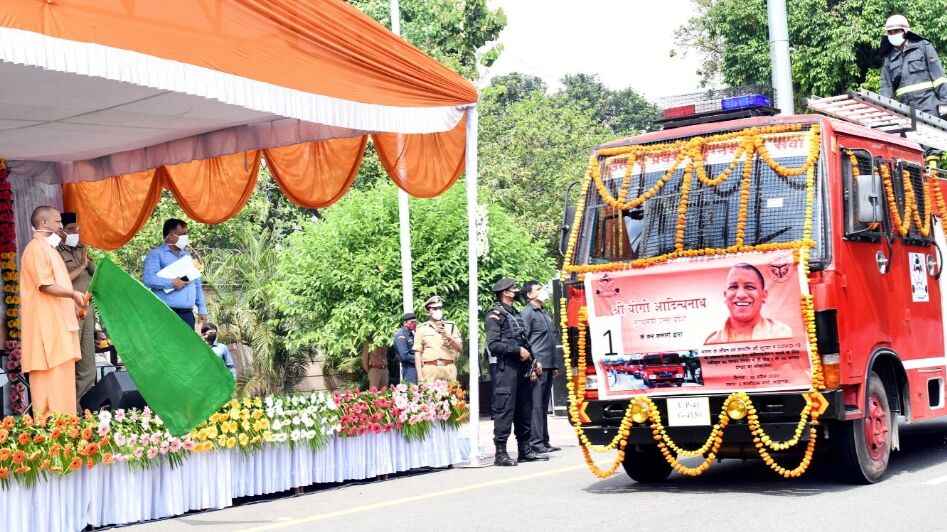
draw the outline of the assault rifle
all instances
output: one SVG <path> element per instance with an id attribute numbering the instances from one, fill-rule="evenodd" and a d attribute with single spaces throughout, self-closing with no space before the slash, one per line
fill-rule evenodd
<path id="1" fill-rule="evenodd" d="M 537 376 L 536 371 L 539 361 L 534 357 L 532 347 L 524 331 L 519 331 L 519 339 L 523 345 L 524 348 L 529 352 L 530 356 L 529 361 L 531 362 L 528 370 L 524 377 L 534 380 Z"/>

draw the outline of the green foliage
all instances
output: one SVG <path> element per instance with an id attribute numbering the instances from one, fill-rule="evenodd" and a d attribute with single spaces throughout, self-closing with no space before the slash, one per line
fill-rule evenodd
<path id="1" fill-rule="evenodd" d="M 913 31 L 927 37 L 939 51 L 947 48 L 947 0 L 930 0 L 922 2 L 903 0 L 797 0 L 787 3 L 794 88 L 798 97 L 812 95 L 829 96 L 859 87 L 878 90 L 880 84 L 877 71 L 881 64 L 880 49 L 884 22 L 891 14 L 903 14 L 910 20 Z M 766 4 L 764 0 L 693 0 L 698 14 L 676 33 L 677 43 L 682 52 L 688 49 L 696 51 L 702 59 L 700 74 L 706 84 L 719 79 L 731 86 L 746 84 L 769 85 L 771 72 Z"/>
<path id="2" fill-rule="evenodd" d="M 629 136 L 653 129 L 654 123 L 660 116 L 657 107 L 631 88 L 619 90 L 611 90 L 602 83 L 596 74 L 579 74 L 567 74 L 561 81 L 565 87 L 556 94 L 556 99 L 591 112 L 598 122 L 607 127 L 616 136 Z"/>
<path id="3" fill-rule="evenodd" d="M 371 189 L 352 191 L 336 205 L 325 210 L 323 219 L 288 238 L 279 265 L 281 276 L 271 296 L 279 309 L 291 318 L 293 325 L 288 335 L 289 346 L 317 346 L 326 356 L 326 367 L 357 372 L 361 350 L 366 341 L 376 346 L 389 344 L 402 314 L 397 198 L 395 187 L 386 181 Z M 421 305 L 431 295 L 438 294 L 445 298 L 445 316 L 459 325 L 467 338 L 467 224 L 464 186 L 458 183 L 437 199 L 411 200 L 413 270 L 417 311 L 423 316 Z M 490 285 L 501 276 L 547 279 L 555 272 L 552 262 L 515 221 L 495 203 L 490 202 L 488 227 L 489 253 L 480 263 L 480 306 L 485 309 L 491 302 Z"/>
<path id="4" fill-rule="evenodd" d="M 250 347 L 253 354 L 252 365 L 238 377 L 238 395 L 260 396 L 293 391 L 304 376 L 306 369 L 313 359 L 313 352 L 306 346 L 289 346 L 286 341 L 289 333 L 288 322 L 271 295 L 272 288 L 280 281 L 279 253 L 272 240 L 269 231 L 264 229 L 238 235 L 233 249 L 214 249 L 209 254 L 204 278 L 207 291 L 215 295 L 209 299 L 211 314 L 216 318 L 222 342 Z"/>
<path id="5" fill-rule="evenodd" d="M 484 91 L 481 99 L 480 142 L 480 180 L 482 185 L 491 191 L 491 199 L 516 217 L 517 225 L 524 228 L 550 256 L 556 256 L 563 205 L 563 194 L 570 183 L 582 177 L 593 146 L 615 136 L 613 132 L 600 121 L 588 105 L 572 102 L 563 97 L 546 95 L 537 83 L 521 84 L 517 78 L 512 90 L 504 84 L 506 80 L 497 77 Z M 536 88 L 524 92 L 523 86 Z"/>
<path id="6" fill-rule="evenodd" d="M 399 3 L 401 18 L 401 34 L 404 39 L 431 56 L 469 79 L 478 79 L 478 65 L 490 66 L 498 57 L 502 50 L 499 45 L 486 46 L 495 41 L 506 24 L 506 17 L 501 9 L 489 9 L 486 0 L 403 0 Z M 385 26 L 391 28 L 390 0 L 348 0 L 351 4 Z"/>

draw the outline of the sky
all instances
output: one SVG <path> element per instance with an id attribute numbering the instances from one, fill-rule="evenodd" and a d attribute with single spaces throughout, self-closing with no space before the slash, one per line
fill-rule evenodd
<path id="1" fill-rule="evenodd" d="M 484 73 L 483 84 L 494 76 L 515 72 L 540 76 L 553 90 L 559 86 L 558 81 L 566 73 L 595 73 L 611 89 L 630 87 L 652 100 L 664 97 L 699 91 L 698 61 L 692 51 L 684 57 L 668 57 L 674 45 L 674 31 L 685 23 L 695 12 L 689 0 L 491 0 L 487 5 L 503 8 L 508 22 L 499 39 L 505 48 L 497 62 Z"/>

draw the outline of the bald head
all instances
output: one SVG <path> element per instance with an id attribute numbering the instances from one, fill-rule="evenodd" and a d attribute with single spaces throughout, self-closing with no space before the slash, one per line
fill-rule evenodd
<path id="1" fill-rule="evenodd" d="M 61 217 L 58 210 L 53 207 L 47 206 L 40 206 L 33 210 L 31 217 L 31 224 L 35 230 L 43 229 L 57 232 L 62 229 Z"/>

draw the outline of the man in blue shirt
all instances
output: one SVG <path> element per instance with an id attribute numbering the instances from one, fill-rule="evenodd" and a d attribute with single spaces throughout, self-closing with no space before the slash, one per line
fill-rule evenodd
<path id="1" fill-rule="evenodd" d="M 149 251 L 144 262 L 143 283 L 160 299 L 164 302 L 184 321 L 193 329 L 195 325 L 195 317 L 192 308 L 197 307 L 201 324 L 207 324 L 207 311 L 201 283 L 199 279 L 190 280 L 186 278 L 169 279 L 158 276 L 159 271 L 184 257 L 191 257 L 185 250 L 188 242 L 188 228 L 185 221 L 171 218 L 167 220 L 163 225 L 164 244 Z"/>
<path id="2" fill-rule="evenodd" d="M 221 358 L 224 363 L 236 381 L 237 373 L 228 345 L 217 342 L 218 334 L 218 330 L 216 324 L 209 323 L 202 326 L 201 331 L 202 336 L 209 345 L 214 353 Z"/>
<path id="3" fill-rule="evenodd" d="M 393 342 L 403 369 L 403 381 L 409 383 L 417 384 L 418 378 L 416 367 L 415 354 L 413 350 L 414 340 L 414 331 L 417 325 L 416 316 L 412 311 L 404 314 L 401 320 L 402 326 L 395 334 Z"/>

